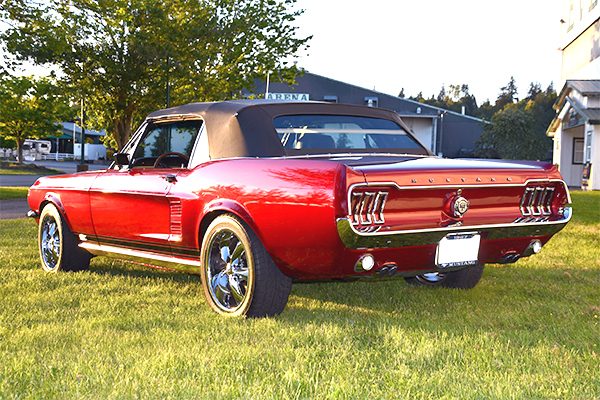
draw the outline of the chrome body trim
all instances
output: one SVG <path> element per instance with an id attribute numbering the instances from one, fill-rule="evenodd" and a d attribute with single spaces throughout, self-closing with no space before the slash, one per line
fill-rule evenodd
<path id="1" fill-rule="evenodd" d="M 366 191 L 362 192 L 351 192 L 350 194 L 351 204 L 350 202 L 351 212 L 350 217 L 353 225 L 362 227 L 365 226 L 370 226 L 374 224 L 381 225 L 385 223 L 384 214 L 385 206 L 389 193 L 384 191 Z"/>
<path id="2" fill-rule="evenodd" d="M 371 215 L 373 211 L 373 199 L 375 196 L 375 192 L 365 192 L 360 203 L 359 216 L 361 226 L 362 225 L 371 225 L 372 221 Z"/>
<path id="3" fill-rule="evenodd" d="M 356 263 L 354 267 L 354 271 L 358 273 L 361 273 L 371 271 L 375 264 L 374 259 L 372 255 L 368 253 L 362 255 Z M 364 264 L 364 260 L 368 257 L 369 257 L 373 264 L 370 268 L 366 268 Z M 367 266 L 370 265 L 369 263 Z"/>
<path id="4" fill-rule="evenodd" d="M 563 180 L 555 179 L 533 179 L 528 180 L 523 183 L 501 184 L 462 185 L 458 184 L 423 186 L 401 186 L 394 182 L 389 182 L 357 183 L 350 186 L 347 193 L 347 204 L 352 205 L 352 196 L 354 188 L 365 187 L 394 187 L 399 190 L 413 190 L 436 189 L 444 188 L 451 190 L 460 190 L 465 188 L 506 187 L 523 187 L 527 190 L 527 186 L 533 183 L 558 183 L 562 184 L 567 195 L 567 204 L 571 204 L 572 202 L 568 187 Z M 383 236 L 399 234 L 417 234 L 427 232 L 453 232 L 459 230 L 457 226 L 450 226 L 441 228 L 437 228 L 416 230 L 392 231 L 382 231 L 379 229 L 370 230 L 360 229 L 359 224 L 356 223 L 353 214 L 346 218 L 338 219 L 338 234 L 340 230 L 340 220 L 345 219 L 352 220 L 350 226 L 355 235 L 362 236 Z M 539 227 L 541 223 L 555 225 L 565 224 L 571 219 L 572 211 L 570 207 L 565 207 L 564 215 L 562 219 L 555 221 L 549 221 L 549 217 L 543 218 L 520 218 L 510 223 L 495 225 L 468 226 L 460 228 L 461 230 L 470 229 L 480 230 L 490 228 L 505 228 L 517 223 L 521 226 L 532 224 Z M 524 194 L 521 201 L 520 210 L 523 211 Z M 552 188 L 553 194 L 556 188 Z M 550 201 L 552 196 L 549 196 Z"/>
<path id="5" fill-rule="evenodd" d="M 123 248 L 114 246 L 100 245 L 89 242 L 83 242 L 78 245 L 95 256 L 104 256 L 154 266 L 196 274 L 200 274 L 200 260 L 185 259 L 162 255 L 154 253 Z"/>
<path id="6" fill-rule="evenodd" d="M 503 183 L 489 184 L 460 184 L 459 182 L 448 184 L 425 185 L 413 186 L 401 186 L 395 182 L 391 181 L 387 182 L 375 182 L 357 183 L 350 186 L 347 192 L 350 194 L 353 188 L 357 187 L 386 186 L 392 186 L 399 190 L 440 189 L 440 188 L 455 189 L 471 188 L 500 187 L 525 187 L 534 182 L 547 183 L 559 183 L 563 184 L 567 193 L 569 205 L 572 202 L 567 184 L 563 180 L 557 179 L 532 179 L 521 183 L 501 184 Z"/>
<path id="7" fill-rule="evenodd" d="M 350 159 L 372 157 L 383 157 L 400 158 L 404 157 L 419 158 L 438 158 L 431 155 L 418 154 L 400 153 L 353 153 L 326 153 L 316 154 L 294 155 L 289 155 L 270 157 L 268 158 L 275 159 L 306 159 L 317 158 L 330 157 L 332 161 L 339 161 L 345 159 Z"/>
<path id="8" fill-rule="evenodd" d="M 376 197 L 375 201 L 375 205 L 373 215 L 375 224 L 385 224 L 384 211 L 387 199 L 389 194 L 388 192 L 378 191 Z"/>
<path id="9" fill-rule="evenodd" d="M 459 226 L 424 229 L 397 231 L 358 232 L 347 218 L 339 218 L 336 223 L 339 236 L 346 248 L 356 250 L 416 246 L 437 244 L 445 236 L 450 233 L 456 233 L 478 231 L 485 234 L 485 240 L 492 240 L 552 235 L 558 232 L 570 221 L 572 214 L 570 207 L 565 207 L 564 215 L 562 219 L 555 221 L 525 222 L 516 222 L 501 224 L 470 226 Z"/>
<path id="10" fill-rule="evenodd" d="M 552 199 L 555 191 L 555 187 L 526 187 L 520 203 L 520 209 L 521 213 L 524 217 L 535 216 L 541 216 L 539 215 L 547 216 L 551 215 Z"/>

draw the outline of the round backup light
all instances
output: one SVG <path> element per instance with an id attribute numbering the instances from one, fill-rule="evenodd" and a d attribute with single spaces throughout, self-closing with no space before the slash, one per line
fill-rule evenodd
<path id="1" fill-rule="evenodd" d="M 362 262 L 363 266 L 363 270 L 364 269 L 368 271 L 372 269 L 375 265 L 375 261 L 373 256 L 369 254 L 364 256 Z"/>
<path id="2" fill-rule="evenodd" d="M 366 255 L 361 256 L 357 262 L 356 263 L 354 268 L 355 272 L 362 272 L 369 271 L 373 269 L 375 265 L 375 261 L 373 256 L 370 254 L 364 254 Z"/>
<path id="3" fill-rule="evenodd" d="M 536 239 L 531 242 L 528 246 L 523 255 L 526 256 L 531 256 L 531 255 L 540 253 L 541 249 L 542 249 L 542 245 L 541 241 Z"/>

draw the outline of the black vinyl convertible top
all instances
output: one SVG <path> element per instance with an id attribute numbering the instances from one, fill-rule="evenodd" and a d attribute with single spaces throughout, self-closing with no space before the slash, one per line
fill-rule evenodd
<path id="1" fill-rule="evenodd" d="M 193 103 L 181 106 L 153 112 L 148 116 L 148 120 L 155 122 L 174 119 L 202 118 L 206 126 L 209 146 L 210 158 L 215 159 L 238 157 L 278 157 L 288 155 L 274 127 L 273 120 L 276 116 L 309 114 L 320 115 L 342 115 L 378 118 L 394 121 L 412 137 L 410 130 L 395 112 L 384 109 L 353 105 L 318 102 L 286 102 L 270 100 L 235 100 L 231 101 L 200 103 Z M 411 149 L 413 154 L 432 155 L 424 146 L 422 149 Z"/>

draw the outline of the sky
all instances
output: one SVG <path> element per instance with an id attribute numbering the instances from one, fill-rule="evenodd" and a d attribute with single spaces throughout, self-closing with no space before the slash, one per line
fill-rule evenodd
<path id="1" fill-rule="evenodd" d="M 306 51 L 302 51 L 292 59 L 309 72 L 365 88 L 396 96 L 403 87 L 406 97 L 415 96 L 420 92 L 427 98 L 437 96 L 443 86 L 468 84 L 479 105 L 488 99 L 494 103 L 502 87 L 514 76 L 521 98 L 526 96 L 531 82 L 541 83 L 543 90 L 553 81 L 555 90 L 560 90 L 561 53 L 558 49 L 560 42 L 560 23 L 563 0 L 342 0 L 297 0 L 294 10 L 306 10 L 295 22 L 298 37 L 313 36 Z M 28 67 L 26 74 L 47 75 L 48 69 Z"/>
<path id="2" fill-rule="evenodd" d="M 442 86 L 467 84 L 479 104 L 488 99 L 493 103 L 513 75 L 521 98 L 525 97 L 531 82 L 541 83 L 543 90 L 553 81 L 555 90 L 560 90 L 561 53 L 559 49 L 562 0 L 428 0 L 298 0 L 294 8 L 306 10 L 295 22 L 298 37 L 314 36 L 309 42 L 310 48 L 298 54 L 297 65 L 312 73 L 391 95 L 398 95 L 403 87 L 406 97 L 415 96 L 420 92 L 427 98 L 438 94 Z"/>

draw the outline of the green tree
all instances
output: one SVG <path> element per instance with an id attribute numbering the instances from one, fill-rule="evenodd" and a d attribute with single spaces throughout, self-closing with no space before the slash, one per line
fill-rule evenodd
<path id="1" fill-rule="evenodd" d="M 533 116 L 535 125 L 534 127 L 535 137 L 539 142 L 542 147 L 546 148 L 546 152 L 550 153 L 552 146 L 552 139 L 546 135 L 546 131 L 556 114 L 556 112 L 553 107 L 556 101 L 558 96 L 553 87 L 553 83 L 550 84 L 545 91 L 541 91 L 541 86 L 539 86 L 540 91 L 531 92 L 536 95 L 533 99 L 529 98 L 525 99 L 527 109 Z M 544 159 L 549 158 L 549 154 L 544 157 L 541 153 L 539 159 Z"/>
<path id="2" fill-rule="evenodd" d="M 251 89 L 256 78 L 273 71 L 272 78 L 292 80 L 297 70 L 281 61 L 304 47 L 310 38 L 296 39 L 292 22 L 303 12 L 292 9 L 296 0 L 51 0 L 43 2 L 35 0 L 3 0 L 2 16 L 11 26 L 0 38 L 7 50 L 15 56 L 16 62 L 28 60 L 37 64 L 57 66 L 76 95 L 86 98 L 88 121 L 98 130 L 105 129 L 117 148 L 121 149 L 130 137 L 134 122 L 139 123 L 145 114 L 168 103 L 177 105 L 193 101 L 223 100 L 240 97 L 242 89 Z"/>
<path id="3" fill-rule="evenodd" d="M 8 139 L 2 136 L 0 136 L 0 148 L 5 149 L 13 149 L 17 147 L 16 142 L 12 139 Z"/>
<path id="4" fill-rule="evenodd" d="M 436 99 L 438 103 L 445 103 L 445 102 L 448 98 L 447 93 L 446 95 L 446 90 L 444 85 L 442 85 L 442 87 Z"/>
<path id="5" fill-rule="evenodd" d="M 529 100 L 535 100 L 535 99 L 538 95 L 542 93 L 541 83 L 537 83 L 531 82 L 530 85 L 526 99 Z"/>
<path id="6" fill-rule="evenodd" d="M 26 138 L 42 138 L 52 134 L 60 134 L 58 120 L 64 115 L 67 108 L 65 103 L 61 99 L 56 86 L 52 84 L 48 78 L 36 79 L 29 77 L 5 77 L 0 82 L 0 135 L 5 141 L 14 140 L 17 146 L 19 164 L 23 159 L 23 145 Z"/>
<path id="7" fill-rule="evenodd" d="M 532 136 L 534 121 L 530 113 L 518 105 L 509 105 L 494 115 L 491 120 L 492 124 L 488 124 L 484 125 L 484 131 L 476 144 L 477 148 L 476 155 L 491 158 L 514 159 L 526 159 L 530 158 L 531 148 L 528 138 Z"/>
<path id="8" fill-rule="evenodd" d="M 465 106 L 465 110 L 466 114 L 475 116 L 479 113 L 475 96 L 469 93 L 469 86 L 465 84 L 460 85 L 449 85 L 448 89 L 443 85 L 436 98 L 433 94 L 429 100 L 422 99 L 422 95 L 420 92 L 421 99 L 417 99 L 412 97 L 409 99 L 420 101 L 427 104 L 459 113 L 463 112 L 461 107 Z"/>
<path id="9" fill-rule="evenodd" d="M 555 114 L 553 106 L 557 98 L 552 82 L 546 90 L 542 92 L 540 83 L 531 83 L 527 97 L 518 103 L 509 102 L 492 116 L 491 120 L 492 124 L 483 125 L 484 131 L 477 143 L 476 156 L 488 158 L 518 159 L 531 160 L 546 160 L 552 147 L 552 141 L 545 133 Z M 513 78 L 510 84 L 500 90 L 507 94 L 505 101 L 510 97 L 508 87 L 511 86 L 516 88 Z"/>
<path id="10" fill-rule="evenodd" d="M 473 115 L 478 118 L 487 120 L 489 121 L 498 110 L 492 105 L 489 99 L 488 99 L 480 105 L 477 109 L 477 112 Z"/>
<path id="11" fill-rule="evenodd" d="M 419 92 L 415 97 L 411 96 L 410 95 L 409 100 L 411 100 L 419 102 L 424 103 L 426 102 L 423 96 L 422 92 Z"/>
<path id="12" fill-rule="evenodd" d="M 501 91 L 496 101 L 495 106 L 498 109 L 503 109 L 506 105 L 511 104 L 518 102 L 518 92 L 515 79 L 512 75 L 509 82 L 506 86 L 501 88 Z"/>

